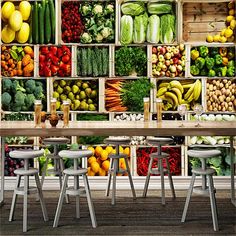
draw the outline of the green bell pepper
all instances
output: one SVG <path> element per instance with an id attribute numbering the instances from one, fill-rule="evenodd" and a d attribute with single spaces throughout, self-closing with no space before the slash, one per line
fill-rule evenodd
<path id="1" fill-rule="evenodd" d="M 234 67 L 230 67 L 227 69 L 227 73 L 226 71 L 227 76 L 232 77 L 235 75 L 235 68 Z"/>
<path id="2" fill-rule="evenodd" d="M 210 69 L 208 73 L 209 78 L 210 77 L 214 77 L 216 74 L 216 72 L 214 70 Z"/>
<path id="3" fill-rule="evenodd" d="M 207 69 L 209 70 L 213 68 L 215 64 L 215 62 L 214 58 L 208 57 L 205 59 Z"/>
<path id="4" fill-rule="evenodd" d="M 195 65 L 200 69 L 202 69 L 204 67 L 205 63 L 205 59 L 201 57 L 198 57 L 195 61 Z"/>
<path id="5" fill-rule="evenodd" d="M 221 65 L 223 61 L 223 59 L 221 55 L 220 54 L 216 54 L 218 55 L 215 55 L 214 60 L 215 58 L 215 64 L 217 65 Z"/>
<path id="6" fill-rule="evenodd" d="M 210 50 L 210 56 L 213 57 L 219 53 L 219 49 L 216 47 L 211 47 Z"/>
<path id="7" fill-rule="evenodd" d="M 195 65 L 191 65 L 190 68 L 190 73 L 195 76 L 198 75 L 199 75 L 200 71 L 200 69 Z"/>
<path id="8" fill-rule="evenodd" d="M 208 55 L 209 51 L 208 47 L 206 46 L 200 46 L 199 48 L 200 56 L 202 57 L 206 57 Z"/>

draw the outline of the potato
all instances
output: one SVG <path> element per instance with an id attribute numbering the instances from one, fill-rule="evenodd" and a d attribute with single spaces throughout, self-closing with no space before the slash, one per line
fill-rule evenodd
<path id="1" fill-rule="evenodd" d="M 226 97 L 226 101 L 227 103 L 231 101 L 231 98 L 230 97 Z"/>
<path id="2" fill-rule="evenodd" d="M 224 79 L 223 82 L 225 84 L 229 81 L 226 79 Z"/>
<path id="3" fill-rule="evenodd" d="M 222 110 L 222 107 L 220 105 L 216 108 L 220 111 Z"/>
<path id="4" fill-rule="evenodd" d="M 223 89 L 224 85 L 221 81 L 220 86 L 221 89 L 222 87 Z"/>
<path id="5" fill-rule="evenodd" d="M 223 96 L 219 96 L 219 101 L 222 102 L 224 101 L 224 97 Z"/>
<path id="6" fill-rule="evenodd" d="M 208 108 L 209 111 L 213 111 L 213 108 L 211 104 Z"/>
<path id="7" fill-rule="evenodd" d="M 212 91 L 213 91 L 213 85 L 211 83 L 209 86 L 209 90 Z"/>

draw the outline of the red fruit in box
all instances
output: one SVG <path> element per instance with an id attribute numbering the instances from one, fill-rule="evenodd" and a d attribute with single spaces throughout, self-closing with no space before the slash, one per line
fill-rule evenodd
<path id="1" fill-rule="evenodd" d="M 52 76 L 50 68 L 46 66 L 44 66 L 44 76 L 49 77 L 51 77 Z"/>
<path id="2" fill-rule="evenodd" d="M 157 48 L 155 47 L 152 48 L 152 53 L 155 54 L 157 53 Z"/>
<path id="3" fill-rule="evenodd" d="M 58 48 L 57 53 L 58 58 L 60 58 L 64 55 L 63 54 L 62 48 Z"/>
<path id="4" fill-rule="evenodd" d="M 53 54 L 53 55 L 57 55 L 57 47 L 53 46 L 50 47 L 50 52 L 54 53 Z"/>
<path id="5" fill-rule="evenodd" d="M 59 65 L 60 63 L 59 58 L 55 56 L 51 56 L 53 57 L 51 59 L 53 64 L 55 65 Z"/>
<path id="6" fill-rule="evenodd" d="M 51 65 L 50 70 L 51 68 L 52 75 L 56 75 L 59 69 L 59 67 L 55 65 Z"/>
<path id="7" fill-rule="evenodd" d="M 40 62 L 44 62 L 46 57 L 45 56 L 45 55 L 40 54 L 39 56 L 39 60 Z"/>
<path id="8" fill-rule="evenodd" d="M 69 55 L 66 55 L 62 56 L 62 62 L 66 63 L 69 62 L 70 58 L 70 56 Z"/>
<path id="9" fill-rule="evenodd" d="M 60 69 L 58 71 L 58 76 L 62 77 L 65 76 L 64 71 Z"/>
<path id="10" fill-rule="evenodd" d="M 70 55 L 71 53 L 70 52 L 70 48 L 66 47 L 68 46 L 63 45 L 62 48 L 63 53 L 66 54 Z"/>
<path id="11" fill-rule="evenodd" d="M 48 47 L 46 46 L 44 46 L 40 48 L 41 54 L 47 54 L 49 51 Z"/>
<path id="12" fill-rule="evenodd" d="M 64 71 L 65 75 L 69 75 L 71 72 L 71 66 L 68 64 L 64 64 L 63 61 L 60 65 L 60 69 Z"/>

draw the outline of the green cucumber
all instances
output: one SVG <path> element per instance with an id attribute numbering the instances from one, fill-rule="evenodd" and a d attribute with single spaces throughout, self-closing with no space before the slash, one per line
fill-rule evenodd
<path id="1" fill-rule="evenodd" d="M 28 43 L 32 44 L 33 42 L 32 32 L 33 22 L 32 23 L 33 19 L 33 6 L 32 4 L 31 11 L 29 20 L 30 26 L 30 31 L 29 36 Z"/>
<path id="2" fill-rule="evenodd" d="M 108 48 L 105 48 L 105 46 L 102 50 L 102 70 L 103 74 L 101 75 L 106 76 L 107 76 L 109 72 L 109 55 Z"/>
<path id="3" fill-rule="evenodd" d="M 82 58 L 82 49 L 78 49 L 77 52 L 77 73 L 79 77 L 81 75 L 81 71 L 82 67 L 81 69 L 82 62 L 81 64 Z"/>
<path id="4" fill-rule="evenodd" d="M 45 10 L 45 19 L 44 17 L 45 21 L 45 43 L 48 44 L 50 42 L 51 38 L 51 27 L 50 16 L 50 12 L 49 5 L 47 2 Z"/>
<path id="5" fill-rule="evenodd" d="M 36 45 L 39 41 L 39 32 L 38 27 L 39 29 L 38 18 L 38 3 L 36 2 L 34 3 L 33 14 L 33 27 L 32 31 L 33 35 L 33 41 Z"/>
<path id="6" fill-rule="evenodd" d="M 39 17 L 39 43 L 42 44 L 44 43 L 44 10 L 42 6 L 41 5 L 40 3 L 38 7 Z"/>
<path id="7" fill-rule="evenodd" d="M 88 71 L 87 75 L 90 76 L 92 75 L 92 50 L 93 49 L 89 48 L 87 50 L 87 73 Z"/>
<path id="8" fill-rule="evenodd" d="M 83 48 L 82 51 L 82 61 L 81 59 L 82 66 L 81 64 L 82 70 L 82 74 L 81 72 L 82 76 L 87 76 L 87 49 Z"/>
<path id="9" fill-rule="evenodd" d="M 55 9 L 53 0 L 48 0 L 49 7 L 50 13 L 51 29 L 52 43 L 56 42 L 55 41 Z"/>

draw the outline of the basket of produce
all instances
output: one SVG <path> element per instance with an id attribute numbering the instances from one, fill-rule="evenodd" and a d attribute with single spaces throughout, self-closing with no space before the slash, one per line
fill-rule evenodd
<path id="1" fill-rule="evenodd" d="M 131 1 L 127 2 L 122 0 L 119 4 L 119 18 L 118 16 L 119 24 L 118 30 L 119 34 L 119 43 L 123 45 L 128 44 L 139 44 L 147 42 L 148 43 L 155 43 L 168 44 L 176 42 L 176 3 L 173 1 L 160 1 L 156 2 L 140 1 Z"/>
<path id="2" fill-rule="evenodd" d="M 61 43 L 80 43 L 84 44 L 97 43 L 115 43 L 115 1 L 63 1 L 61 7 Z"/>
<path id="3" fill-rule="evenodd" d="M 1 39 L 3 43 L 10 43 L 14 42 L 23 44 L 26 43 L 42 44 L 55 43 L 56 35 L 56 28 L 55 5 L 57 1 L 51 0 L 43 0 L 39 1 L 7 1 L 2 3 L 2 7 L 1 14 L 3 24 L 2 26 Z"/>
<path id="4" fill-rule="evenodd" d="M 34 68 L 35 70 L 34 61 L 34 50 L 33 46 L 7 46 L 3 45 L 5 46 L 1 46 L 1 75 L 4 77 L 30 77 L 34 76 Z"/>
<path id="5" fill-rule="evenodd" d="M 65 99 L 70 101 L 70 110 L 73 111 L 97 111 L 98 109 L 98 81 L 96 80 L 85 80 L 75 79 L 65 80 L 61 79 L 63 80 L 54 80 L 53 85 L 53 92 L 52 96 L 57 99 L 56 105 L 56 109 L 58 110 L 62 110 L 62 103 Z"/>

